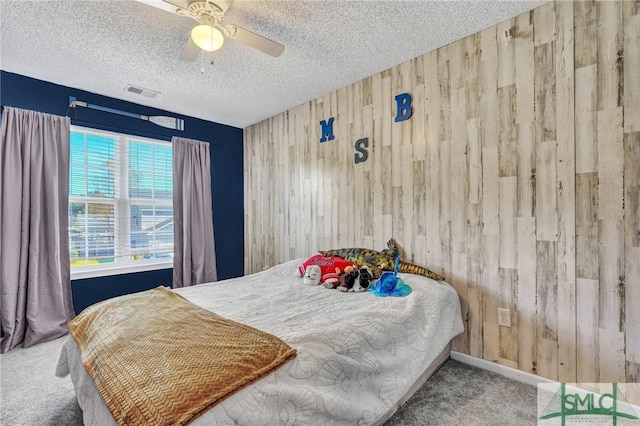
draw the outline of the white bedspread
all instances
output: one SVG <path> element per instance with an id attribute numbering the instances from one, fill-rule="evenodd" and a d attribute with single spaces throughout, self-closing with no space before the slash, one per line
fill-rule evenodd
<path id="1" fill-rule="evenodd" d="M 398 274 L 414 290 L 409 296 L 380 298 L 368 293 L 345 293 L 324 288 L 304 285 L 294 272 L 301 259 L 285 263 L 260 273 L 216 283 L 206 284 L 175 290 L 189 300 L 218 314 L 278 336 L 298 351 L 297 357 L 268 376 L 233 395 L 194 420 L 191 425 L 302 425 L 369 425 L 382 417 L 399 400 L 452 339 L 463 330 L 459 300 L 455 291 L 447 284 L 412 274 Z M 64 344 L 56 372 L 61 377 L 70 373 L 86 425 L 114 425 L 114 421 L 81 363 L 79 348 L 70 336 Z"/>

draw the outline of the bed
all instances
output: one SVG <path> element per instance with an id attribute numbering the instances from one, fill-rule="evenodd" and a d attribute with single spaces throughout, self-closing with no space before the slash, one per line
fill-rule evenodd
<path id="1" fill-rule="evenodd" d="M 463 331 L 459 299 L 454 289 L 446 283 L 411 274 L 398 274 L 414 290 L 407 297 L 376 297 L 370 293 L 346 293 L 317 286 L 304 285 L 294 272 L 303 259 L 298 259 L 243 277 L 174 290 L 189 301 L 219 315 L 277 336 L 297 351 L 297 356 L 271 373 L 216 404 L 192 421 L 191 425 L 221 425 L 312 424 L 359 425 L 382 424 L 427 380 L 448 357 L 450 340 Z M 116 423 L 82 364 L 80 350 L 73 338 L 68 337 L 63 345 L 56 371 L 59 378 L 70 374 L 86 425 L 112 425 Z"/>

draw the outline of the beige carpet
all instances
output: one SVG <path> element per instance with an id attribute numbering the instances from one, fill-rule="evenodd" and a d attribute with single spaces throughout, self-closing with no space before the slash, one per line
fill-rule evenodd
<path id="1" fill-rule="evenodd" d="M 55 376 L 55 370 L 62 343 L 66 336 L 50 342 L 42 343 L 26 349 L 18 348 L 0 356 L 0 424 L 4 425 L 29 426 L 71 426 L 82 425 L 82 412 L 76 401 L 73 386 L 69 377 L 59 378 Z"/>
<path id="2" fill-rule="evenodd" d="M 430 379 L 384 426 L 417 425 L 460 426 L 464 425 L 485 426 L 514 425 L 523 426 L 537 424 L 537 390 L 535 386 L 523 384 L 455 360 L 449 359 Z"/>

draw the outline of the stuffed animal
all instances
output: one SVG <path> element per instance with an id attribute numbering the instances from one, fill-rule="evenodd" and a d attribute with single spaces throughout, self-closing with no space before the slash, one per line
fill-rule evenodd
<path id="1" fill-rule="evenodd" d="M 320 266 L 316 265 L 311 265 L 306 268 L 305 273 L 303 277 L 303 284 L 310 285 L 314 286 L 320 284 L 321 276 L 321 270 Z"/>
<path id="2" fill-rule="evenodd" d="M 410 294 L 412 290 L 401 278 L 397 276 L 399 263 L 400 263 L 400 255 L 396 259 L 393 272 L 387 271 L 382 274 L 380 278 L 376 281 L 375 286 L 371 286 L 369 290 L 376 296 L 382 297 L 391 296 L 397 296 L 401 297 Z"/>
<path id="3" fill-rule="evenodd" d="M 343 248 L 324 251 L 320 251 L 321 255 L 329 257 L 338 257 L 347 260 L 360 267 L 365 266 L 369 266 L 375 279 L 381 276 L 383 271 L 393 271 L 395 258 L 400 254 L 399 249 L 395 240 L 391 239 L 387 244 L 388 248 L 379 252 L 374 250 L 363 248 Z M 444 277 L 424 267 L 418 266 L 411 263 L 401 261 L 399 265 L 399 272 L 410 273 L 425 276 L 432 279 L 443 281 Z"/>
<path id="4" fill-rule="evenodd" d="M 373 279 L 373 275 L 371 269 L 366 266 L 359 269 L 359 276 L 356 282 L 352 288 L 352 291 L 357 292 L 362 292 L 367 290 L 370 286 Z"/>
<path id="5" fill-rule="evenodd" d="M 330 289 L 335 289 L 339 287 L 350 272 L 357 271 L 356 267 L 351 265 L 346 267 L 344 271 L 340 274 L 337 274 L 335 277 L 333 276 L 329 279 L 327 281 L 323 282 L 323 286 Z"/>
<path id="6" fill-rule="evenodd" d="M 349 267 L 347 271 L 340 277 L 340 282 L 337 288 L 340 291 L 347 292 L 352 290 L 355 284 L 359 277 L 359 271 L 357 268 Z"/>
<path id="7" fill-rule="evenodd" d="M 337 288 L 339 291 L 350 292 L 365 292 L 369 287 L 373 278 L 370 268 L 366 266 L 356 270 L 355 268 L 342 276 L 340 284 Z"/>
<path id="8" fill-rule="evenodd" d="M 335 289 L 340 285 L 341 281 L 339 280 L 329 280 L 331 281 L 324 282 L 322 285 L 326 288 L 331 289 Z"/>
<path id="9" fill-rule="evenodd" d="M 308 267 L 312 265 L 316 265 L 320 267 L 321 272 L 320 283 L 329 283 L 333 286 L 329 288 L 334 288 L 339 285 L 340 277 L 343 274 L 347 267 L 354 267 L 353 263 L 339 257 L 331 256 L 326 257 L 319 254 L 317 254 L 306 260 L 303 264 L 298 266 L 296 273 L 299 277 L 303 277 L 305 274 Z"/>

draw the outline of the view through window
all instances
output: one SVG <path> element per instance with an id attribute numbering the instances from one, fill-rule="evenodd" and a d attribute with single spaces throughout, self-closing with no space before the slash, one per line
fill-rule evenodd
<path id="1" fill-rule="evenodd" d="M 69 221 L 69 241 L 72 273 L 101 270 L 103 275 L 114 273 L 119 269 L 125 268 L 130 271 L 171 263 L 173 254 L 172 159 L 172 147 L 168 142 L 82 128 L 72 126 L 70 148 Z"/>

